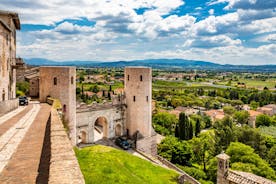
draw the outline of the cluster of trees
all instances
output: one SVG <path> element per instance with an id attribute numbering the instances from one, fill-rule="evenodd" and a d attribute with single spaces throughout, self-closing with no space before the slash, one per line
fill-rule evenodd
<path id="1" fill-rule="evenodd" d="M 156 100 L 160 102 L 165 102 L 165 107 L 171 106 L 172 107 L 182 106 L 187 107 L 197 106 L 204 107 L 207 109 L 217 109 L 221 108 L 221 104 L 229 104 L 233 106 L 238 106 L 244 104 L 250 104 L 252 109 L 256 109 L 257 107 L 272 103 L 276 103 L 276 94 L 273 93 L 267 90 L 261 92 L 257 90 L 247 89 L 233 89 L 229 88 L 225 89 L 220 89 L 209 87 L 190 87 L 184 86 L 176 88 L 171 87 L 172 89 L 170 90 L 170 85 L 159 86 L 162 85 L 158 83 L 158 85 L 154 86 L 153 97 Z"/>
<path id="2" fill-rule="evenodd" d="M 29 82 L 23 81 L 25 82 L 17 82 L 16 85 L 16 90 L 17 88 L 16 92 L 16 96 L 21 96 L 28 95 L 29 91 Z"/>
<path id="3" fill-rule="evenodd" d="M 185 129 L 191 130 L 190 129 L 188 121 L 193 121 L 189 118 L 182 114 L 179 119 L 182 119 L 176 125 L 176 130 L 180 128 L 181 121 L 183 121 L 182 126 L 185 127 L 178 136 L 178 138 L 174 136 L 167 136 L 158 146 L 158 154 L 178 165 L 189 174 L 204 183 L 216 182 L 216 177 L 217 161 L 215 157 L 224 150 L 231 158 L 231 169 L 240 170 L 253 173 L 275 181 L 276 179 L 275 175 L 276 165 L 276 139 L 271 136 L 262 134 L 258 129 L 254 129 L 246 125 L 240 126 L 236 126 L 237 124 L 233 117 L 227 116 L 223 119 L 215 122 L 212 129 L 199 133 L 196 137 L 194 133 L 192 137 L 188 137 L 191 133 Z"/>
<path id="4" fill-rule="evenodd" d="M 183 140 L 188 140 L 192 138 L 194 137 L 192 136 L 198 136 L 201 130 L 205 128 L 210 128 L 212 123 L 210 118 L 207 116 L 203 116 L 195 114 L 194 115 L 186 116 L 185 113 L 181 113 L 178 119 L 175 114 L 171 114 L 167 112 L 157 112 L 159 113 L 153 114 L 152 120 L 155 131 L 160 134 L 165 136 L 169 135 L 173 135 Z"/>

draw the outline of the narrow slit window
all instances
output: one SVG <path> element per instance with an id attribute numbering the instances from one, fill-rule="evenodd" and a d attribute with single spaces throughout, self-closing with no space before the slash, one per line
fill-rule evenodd
<path id="1" fill-rule="evenodd" d="M 136 101 L 136 97 L 134 95 L 133 97 L 133 101 L 135 102 Z"/>
<path id="2" fill-rule="evenodd" d="M 74 79 L 72 75 L 71 80 L 71 84 L 74 84 Z"/>
<path id="3" fill-rule="evenodd" d="M 149 99 L 148 96 L 146 96 L 146 100 L 148 103 Z"/>
<path id="4" fill-rule="evenodd" d="M 129 81 L 130 76 L 128 74 L 127 79 Z"/>
<path id="5" fill-rule="evenodd" d="M 54 85 L 57 85 L 57 79 L 58 78 L 54 77 Z"/>
<path id="6" fill-rule="evenodd" d="M 140 77 L 140 81 L 143 81 L 143 78 L 141 74 Z"/>

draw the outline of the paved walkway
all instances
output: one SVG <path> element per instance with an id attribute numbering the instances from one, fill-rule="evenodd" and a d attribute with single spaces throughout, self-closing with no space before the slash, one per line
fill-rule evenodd
<path id="1" fill-rule="evenodd" d="M 27 107 L 12 113 L 11 117 L 6 117 L 7 121 L 4 121 L 5 118 L 1 117 L 2 121 L 0 125 L 0 183 L 37 183 L 37 179 L 40 174 L 41 168 L 40 158 L 42 154 L 44 138 L 46 130 L 47 123 L 50 113 L 51 106 L 45 104 L 41 104 L 34 102 Z M 47 183 L 46 181 L 38 183 Z"/>

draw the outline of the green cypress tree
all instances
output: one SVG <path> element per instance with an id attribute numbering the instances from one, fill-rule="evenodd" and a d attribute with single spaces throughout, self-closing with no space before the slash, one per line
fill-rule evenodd
<path id="1" fill-rule="evenodd" d="M 187 140 L 189 140 L 193 138 L 193 126 L 192 122 L 188 120 L 189 121 L 189 125 L 188 132 L 189 130 L 189 135 Z"/>
<path id="2" fill-rule="evenodd" d="M 186 120 L 185 120 L 186 118 L 185 113 L 180 113 L 179 116 L 179 126 L 178 131 L 179 129 L 179 134 L 178 134 L 180 139 L 183 140 L 185 139 L 186 131 L 185 133 Z"/>
<path id="3" fill-rule="evenodd" d="M 200 129 L 200 121 L 198 118 L 196 121 L 195 134 L 195 136 L 198 137 L 198 133 L 199 134 L 201 130 Z"/>

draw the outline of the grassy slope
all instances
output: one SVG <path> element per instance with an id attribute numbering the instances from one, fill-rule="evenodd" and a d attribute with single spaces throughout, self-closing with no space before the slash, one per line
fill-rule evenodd
<path id="1" fill-rule="evenodd" d="M 165 169 L 161 167 L 154 165 L 149 162 L 125 152 L 109 147 L 98 145 L 95 146 L 84 148 L 80 150 L 75 149 L 76 154 L 83 174 L 85 178 L 86 183 L 101 184 L 107 183 L 110 184 L 129 184 L 146 184 L 150 183 L 152 184 L 156 183 L 160 184 L 165 183 L 163 184 L 177 183 L 176 180 L 178 174 L 173 171 Z"/>

